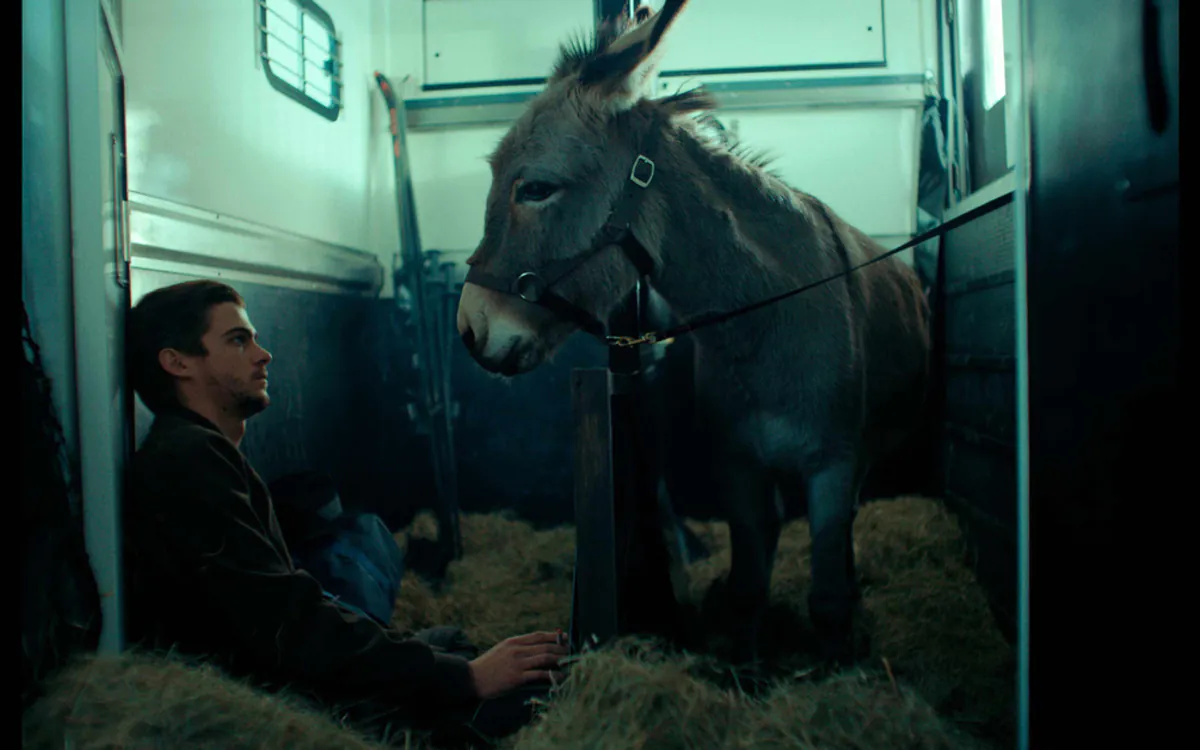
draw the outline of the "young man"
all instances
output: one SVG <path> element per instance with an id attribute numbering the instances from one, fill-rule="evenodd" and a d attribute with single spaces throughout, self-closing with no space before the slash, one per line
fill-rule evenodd
<path id="1" fill-rule="evenodd" d="M 431 644 L 432 638 L 404 638 L 329 600 L 316 579 L 293 565 L 265 484 L 238 449 L 249 418 L 269 407 L 267 368 L 273 358 L 259 343 L 241 296 L 227 285 L 202 279 L 149 292 L 129 314 L 128 371 L 134 387 L 156 419 L 132 463 L 125 517 L 128 604 L 127 623 L 131 642 L 170 647 L 212 659 L 232 673 L 274 683 L 288 682 L 327 702 L 359 704 L 387 721 L 438 729 L 450 738 L 467 720 L 485 734 L 502 735 L 514 731 L 531 716 L 521 693 L 544 690 L 548 681 L 560 677 L 558 661 L 568 653 L 552 631 L 512 637 L 474 659 Z"/>

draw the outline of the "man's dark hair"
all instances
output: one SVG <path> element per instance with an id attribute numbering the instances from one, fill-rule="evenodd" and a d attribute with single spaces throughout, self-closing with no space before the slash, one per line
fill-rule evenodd
<path id="1" fill-rule="evenodd" d="M 128 375 L 134 389 L 149 409 L 156 414 L 179 405 L 174 378 L 161 366 L 158 357 L 162 349 L 171 348 L 192 356 L 204 356 L 208 354 L 201 340 L 211 324 L 211 308 L 219 304 L 231 302 L 244 307 L 244 301 L 237 291 L 223 283 L 210 280 L 197 280 L 172 285 L 147 293 L 131 311 L 128 317 L 127 354 Z"/>

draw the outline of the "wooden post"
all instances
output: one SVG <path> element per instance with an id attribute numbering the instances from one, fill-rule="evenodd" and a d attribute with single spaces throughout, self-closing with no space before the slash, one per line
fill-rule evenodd
<path id="1" fill-rule="evenodd" d="M 647 428 L 645 397 L 642 378 L 642 351 L 637 348 L 612 348 L 609 353 L 610 401 L 614 487 L 613 511 L 616 534 L 618 629 L 620 634 L 654 635 L 674 640 L 680 635 L 678 613 L 670 578 L 670 562 L 658 503 L 656 466 L 660 458 Z M 609 327 L 616 335 L 637 335 L 643 328 L 643 312 L 647 288 L 639 283 L 637 290 L 612 316 Z"/>
<path id="2" fill-rule="evenodd" d="M 616 539 L 613 499 L 614 494 L 612 457 L 609 373 L 604 369 L 577 369 L 572 372 L 572 400 L 575 417 L 574 476 L 575 496 L 576 554 L 570 639 L 575 652 L 594 639 L 602 644 L 616 635 L 618 630 Z"/>
<path id="3" fill-rule="evenodd" d="M 586 642 L 600 646 L 614 636 L 629 634 L 655 635 L 674 640 L 680 635 L 681 625 L 670 578 L 670 564 L 657 497 L 657 475 L 652 469 L 660 458 L 647 434 L 641 385 L 641 352 L 636 349 L 610 349 L 609 370 L 576 370 L 571 378 L 576 422 L 575 471 L 576 561 L 570 641 L 576 650 Z M 610 324 L 614 333 L 625 334 L 638 330 L 641 289 L 614 315 Z"/>

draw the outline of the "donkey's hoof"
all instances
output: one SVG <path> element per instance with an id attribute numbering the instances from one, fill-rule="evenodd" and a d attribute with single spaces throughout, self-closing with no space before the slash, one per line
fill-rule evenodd
<path id="1" fill-rule="evenodd" d="M 823 639 L 820 645 L 820 658 L 822 665 L 832 672 L 838 671 L 855 666 L 859 661 L 859 657 L 855 648 L 852 637 L 848 636 L 844 638 L 832 639 Z"/>
<path id="2" fill-rule="evenodd" d="M 744 621 L 734 623 L 729 629 L 729 636 L 731 640 L 729 646 L 729 662 L 741 668 L 755 669 L 760 662 L 759 629 L 749 622 Z"/>

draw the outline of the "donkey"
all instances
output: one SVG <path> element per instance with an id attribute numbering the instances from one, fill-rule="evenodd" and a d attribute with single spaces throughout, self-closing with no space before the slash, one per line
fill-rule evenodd
<path id="1" fill-rule="evenodd" d="M 766 169 L 762 161 L 705 136 L 699 122 L 714 104 L 700 89 L 652 99 L 642 95 L 663 35 L 686 1 L 668 0 L 660 11 L 635 26 L 624 20 L 599 28 L 592 40 L 565 43 L 546 85 L 488 158 L 493 178 L 486 205 L 484 238 L 470 258 L 457 314 L 457 329 L 474 360 L 487 371 L 507 378 L 531 371 L 580 329 L 602 336 L 601 324 L 643 276 L 681 319 L 733 310 L 845 271 L 884 253 L 882 248 L 814 197 L 792 188 Z M 906 439 L 918 425 L 927 396 L 930 358 L 929 307 L 915 271 L 893 256 L 787 299 L 694 331 L 696 398 L 716 445 L 715 490 L 731 531 L 732 561 L 727 581 L 730 604 L 745 615 L 735 627 L 735 661 L 754 661 L 781 524 L 777 494 L 805 504 L 811 528 L 812 574 L 808 608 L 827 665 L 854 661 L 851 632 L 859 597 L 851 537 L 860 488 L 872 463 Z"/>

